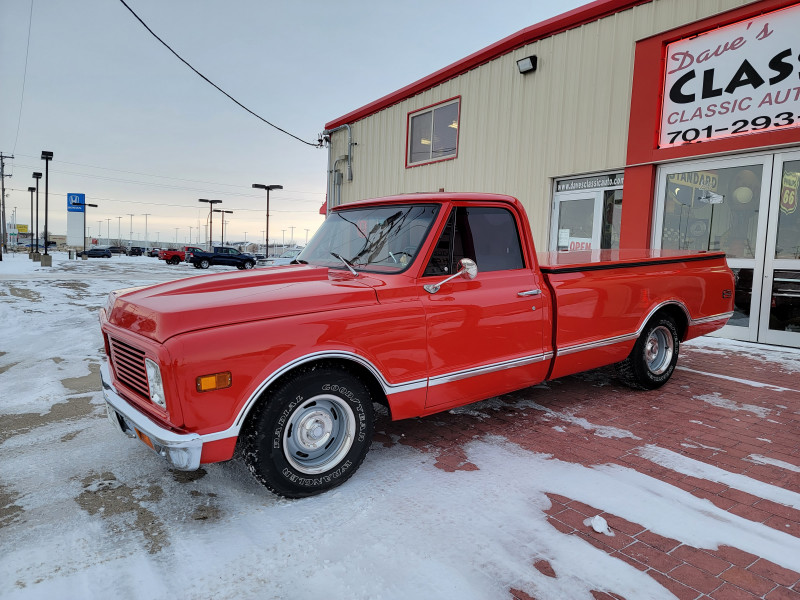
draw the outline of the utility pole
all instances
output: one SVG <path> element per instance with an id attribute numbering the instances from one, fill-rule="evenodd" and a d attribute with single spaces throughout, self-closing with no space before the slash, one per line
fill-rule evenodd
<path id="1" fill-rule="evenodd" d="M 2 216 L 2 239 L 0 242 L 0 261 L 3 261 L 3 252 L 7 250 L 6 243 L 7 237 L 6 222 L 5 197 L 6 199 L 4 182 L 6 177 L 11 177 L 11 175 L 4 172 L 4 163 L 5 159 L 13 159 L 14 155 L 5 155 L 0 152 L 0 216 Z"/>

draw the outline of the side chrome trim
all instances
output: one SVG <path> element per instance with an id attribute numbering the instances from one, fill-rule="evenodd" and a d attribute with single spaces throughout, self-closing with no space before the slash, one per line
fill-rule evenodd
<path id="1" fill-rule="evenodd" d="M 430 378 L 428 382 L 429 387 L 457 381 L 481 375 L 524 366 L 552 359 L 554 353 L 548 352 L 527 357 L 505 361 L 480 367 L 463 370 Z"/>
<path id="2" fill-rule="evenodd" d="M 556 354 L 558 356 L 564 356 L 579 352 L 634 340 L 638 337 L 639 333 L 633 333 L 595 341 L 572 345 L 557 349 Z"/>
<path id="3" fill-rule="evenodd" d="M 722 313 L 698 319 L 691 319 L 688 325 L 692 326 L 704 324 L 712 322 L 724 320 L 726 321 L 730 319 L 733 315 L 735 311 L 731 311 L 726 313 Z"/>

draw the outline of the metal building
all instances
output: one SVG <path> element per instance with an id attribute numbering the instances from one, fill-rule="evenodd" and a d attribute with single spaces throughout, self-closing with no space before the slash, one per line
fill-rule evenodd
<path id="1" fill-rule="evenodd" d="M 723 249 L 737 275 L 736 315 L 722 333 L 731 338 L 800 347 L 800 212 L 796 206 L 800 175 L 800 36 L 800 4 L 795 0 L 599 0 L 523 30 L 399 90 L 326 124 L 329 139 L 328 206 L 365 198 L 417 191 L 481 191 L 515 195 L 526 206 L 539 250 L 572 251 L 642 247 L 653 248 Z"/>

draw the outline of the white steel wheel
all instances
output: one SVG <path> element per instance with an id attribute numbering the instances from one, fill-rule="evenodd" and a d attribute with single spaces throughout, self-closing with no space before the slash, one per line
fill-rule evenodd
<path id="1" fill-rule="evenodd" d="M 674 349 L 674 343 L 672 332 L 665 326 L 661 325 L 651 331 L 644 345 L 644 359 L 650 372 L 656 375 L 661 375 L 668 369 L 673 357 Z"/>
<path id="2" fill-rule="evenodd" d="M 289 419 L 289 424 L 283 439 L 283 448 L 285 456 L 290 465 L 298 471 L 305 474 L 319 474 L 339 464 L 352 446 L 355 429 L 355 416 L 348 404 L 338 397 L 330 395 L 321 395 L 312 398 L 294 411 Z"/>

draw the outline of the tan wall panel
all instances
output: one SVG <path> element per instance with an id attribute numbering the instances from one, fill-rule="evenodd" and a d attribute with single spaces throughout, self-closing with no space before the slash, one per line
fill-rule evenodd
<path id="1" fill-rule="evenodd" d="M 478 191 L 510 194 L 519 198 L 528 212 L 538 249 L 546 249 L 550 222 L 552 182 L 555 178 L 618 169 L 625 166 L 635 41 L 749 3 L 743 0 L 656 0 L 523 47 L 351 125 L 356 146 L 353 155 L 353 181 L 341 184 L 342 203 L 365 198 L 421 191 Z M 405 169 L 407 113 L 461 95 L 461 112 L 457 159 Z M 538 56 L 538 71 L 527 75 L 518 74 L 516 60 L 534 54 Z M 331 157 L 346 154 L 347 132 L 333 134 Z"/>

